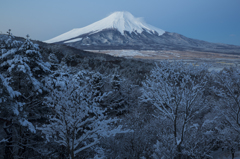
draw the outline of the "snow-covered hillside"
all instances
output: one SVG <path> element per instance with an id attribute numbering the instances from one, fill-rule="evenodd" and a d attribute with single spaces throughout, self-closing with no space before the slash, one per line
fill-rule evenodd
<path id="1" fill-rule="evenodd" d="M 87 26 L 86 27 L 74 29 L 70 31 L 56 37 L 46 41 L 44 42 L 48 43 L 52 43 L 64 41 L 70 39 L 72 39 L 79 36 L 84 34 L 91 33 L 91 34 L 99 32 L 106 29 L 117 29 L 123 35 L 124 35 L 124 31 L 126 31 L 130 33 L 135 32 L 140 34 L 144 31 L 148 32 L 149 33 L 156 34 L 156 32 L 159 36 L 165 33 L 163 30 L 152 26 L 145 23 L 139 18 L 135 18 L 131 13 L 127 12 L 115 12 L 103 19 Z"/>

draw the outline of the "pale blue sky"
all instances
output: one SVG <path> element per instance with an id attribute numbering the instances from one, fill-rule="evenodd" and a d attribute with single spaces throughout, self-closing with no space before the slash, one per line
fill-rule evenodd
<path id="1" fill-rule="evenodd" d="M 6 32 L 10 27 L 14 35 L 19 36 L 24 36 L 29 33 L 32 39 L 41 40 L 47 40 L 75 28 L 80 28 L 90 24 L 103 18 L 115 11 L 127 11 L 131 13 L 136 17 L 143 17 L 147 23 L 166 31 L 178 33 L 188 37 L 207 41 L 211 42 L 232 44 L 236 45 L 240 45 L 240 0 L 0 0 L 0 32 Z"/>

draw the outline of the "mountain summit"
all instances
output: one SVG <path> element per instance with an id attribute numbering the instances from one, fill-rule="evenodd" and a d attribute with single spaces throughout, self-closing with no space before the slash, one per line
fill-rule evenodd
<path id="1" fill-rule="evenodd" d="M 86 27 L 74 29 L 67 32 L 44 42 L 49 43 L 55 43 L 67 45 L 73 47 L 80 49 L 87 50 L 120 50 L 124 49 L 139 50 L 179 50 L 183 51 L 186 50 L 210 52 L 229 53 L 240 53 L 240 46 L 229 45 L 225 44 L 219 44 L 211 43 L 200 40 L 192 39 L 176 33 L 173 33 L 162 30 L 145 23 L 139 18 L 135 18 L 131 13 L 127 12 L 114 12 L 105 18 L 87 26 Z"/>
<path id="2" fill-rule="evenodd" d="M 49 43 L 54 43 L 63 41 L 71 39 L 74 40 L 73 38 L 77 37 L 81 35 L 89 33 L 91 34 L 99 32 L 108 29 L 115 29 L 119 31 L 123 36 L 125 31 L 126 31 L 130 33 L 134 32 L 136 33 L 140 33 L 140 34 L 144 31 L 149 32 L 147 33 L 162 35 L 165 31 L 162 30 L 152 26 L 145 23 L 139 18 L 135 18 L 131 13 L 124 11 L 122 12 L 115 12 L 103 19 L 87 26 L 86 27 L 74 29 L 70 31 L 56 37 L 46 41 L 44 42 Z"/>

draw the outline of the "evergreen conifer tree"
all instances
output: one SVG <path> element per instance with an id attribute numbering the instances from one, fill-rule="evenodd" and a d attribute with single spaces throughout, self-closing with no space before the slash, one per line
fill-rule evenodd
<path id="1" fill-rule="evenodd" d="M 43 108 L 41 105 L 41 99 L 46 91 L 41 81 L 42 77 L 50 72 L 50 66 L 46 63 L 42 61 L 42 57 L 39 51 L 38 46 L 34 44 L 29 40 L 28 35 L 25 42 L 15 41 L 10 29 L 8 32 L 8 39 L 6 39 L 4 43 L 5 47 L 1 49 L 2 53 L 0 59 L 0 83 L 3 87 L 0 91 L 3 95 L 0 100 L 0 107 L 1 111 L 0 114 L 1 124 L 3 124 L 3 131 L 6 133 L 3 135 L 6 140 L 5 145 L 5 158 L 25 157 L 25 158 L 29 156 L 30 150 L 33 150 L 35 142 L 33 139 L 36 136 L 35 123 L 42 118 L 41 110 L 42 112 Z"/>

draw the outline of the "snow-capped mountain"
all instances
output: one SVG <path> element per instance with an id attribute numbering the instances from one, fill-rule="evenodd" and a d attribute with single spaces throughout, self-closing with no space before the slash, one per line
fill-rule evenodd
<path id="1" fill-rule="evenodd" d="M 175 33 L 171 33 L 158 28 L 152 26 L 142 21 L 141 18 L 135 18 L 131 13 L 127 12 L 115 12 L 105 18 L 87 26 L 86 27 L 74 29 L 67 32 L 44 42 L 49 43 L 56 43 L 63 44 L 74 47 L 79 49 L 92 50 L 106 50 L 111 49 L 115 50 L 122 49 L 149 50 L 186 50 L 209 51 L 213 52 L 236 53 L 240 53 L 240 46 L 229 45 L 223 44 L 219 44 L 211 43 L 199 40 L 188 38 L 182 35 Z"/>
<path id="2" fill-rule="evenodd" d="M 140 34 L 144 31 L 145 31 L 151 34 L 155 34 L 162 35 L 165 31 L 162 30 L 149 25 L 145 23 L 139 18 L 135 18 L 131 13 L 127 12 L 114 12 L 114 13 L 103 19 L 87 26 L 86 27 L 74 29 L 70 31 L 56 37 L 52 39 L 45 41 L 47 43 L 54 43 L 64 41 L 67 43 L 70 42 L 74 42 L 82 40 L 81 38 L 75 38 L 77 37 L 86 34 L 94 34 L 102 31 L 108 29 L 115 29 L 121 33 L 124 37 L 124 32 L 126 32 Z M 71 39 L 70 41 L 65 41 L 68 40 Z"/>

